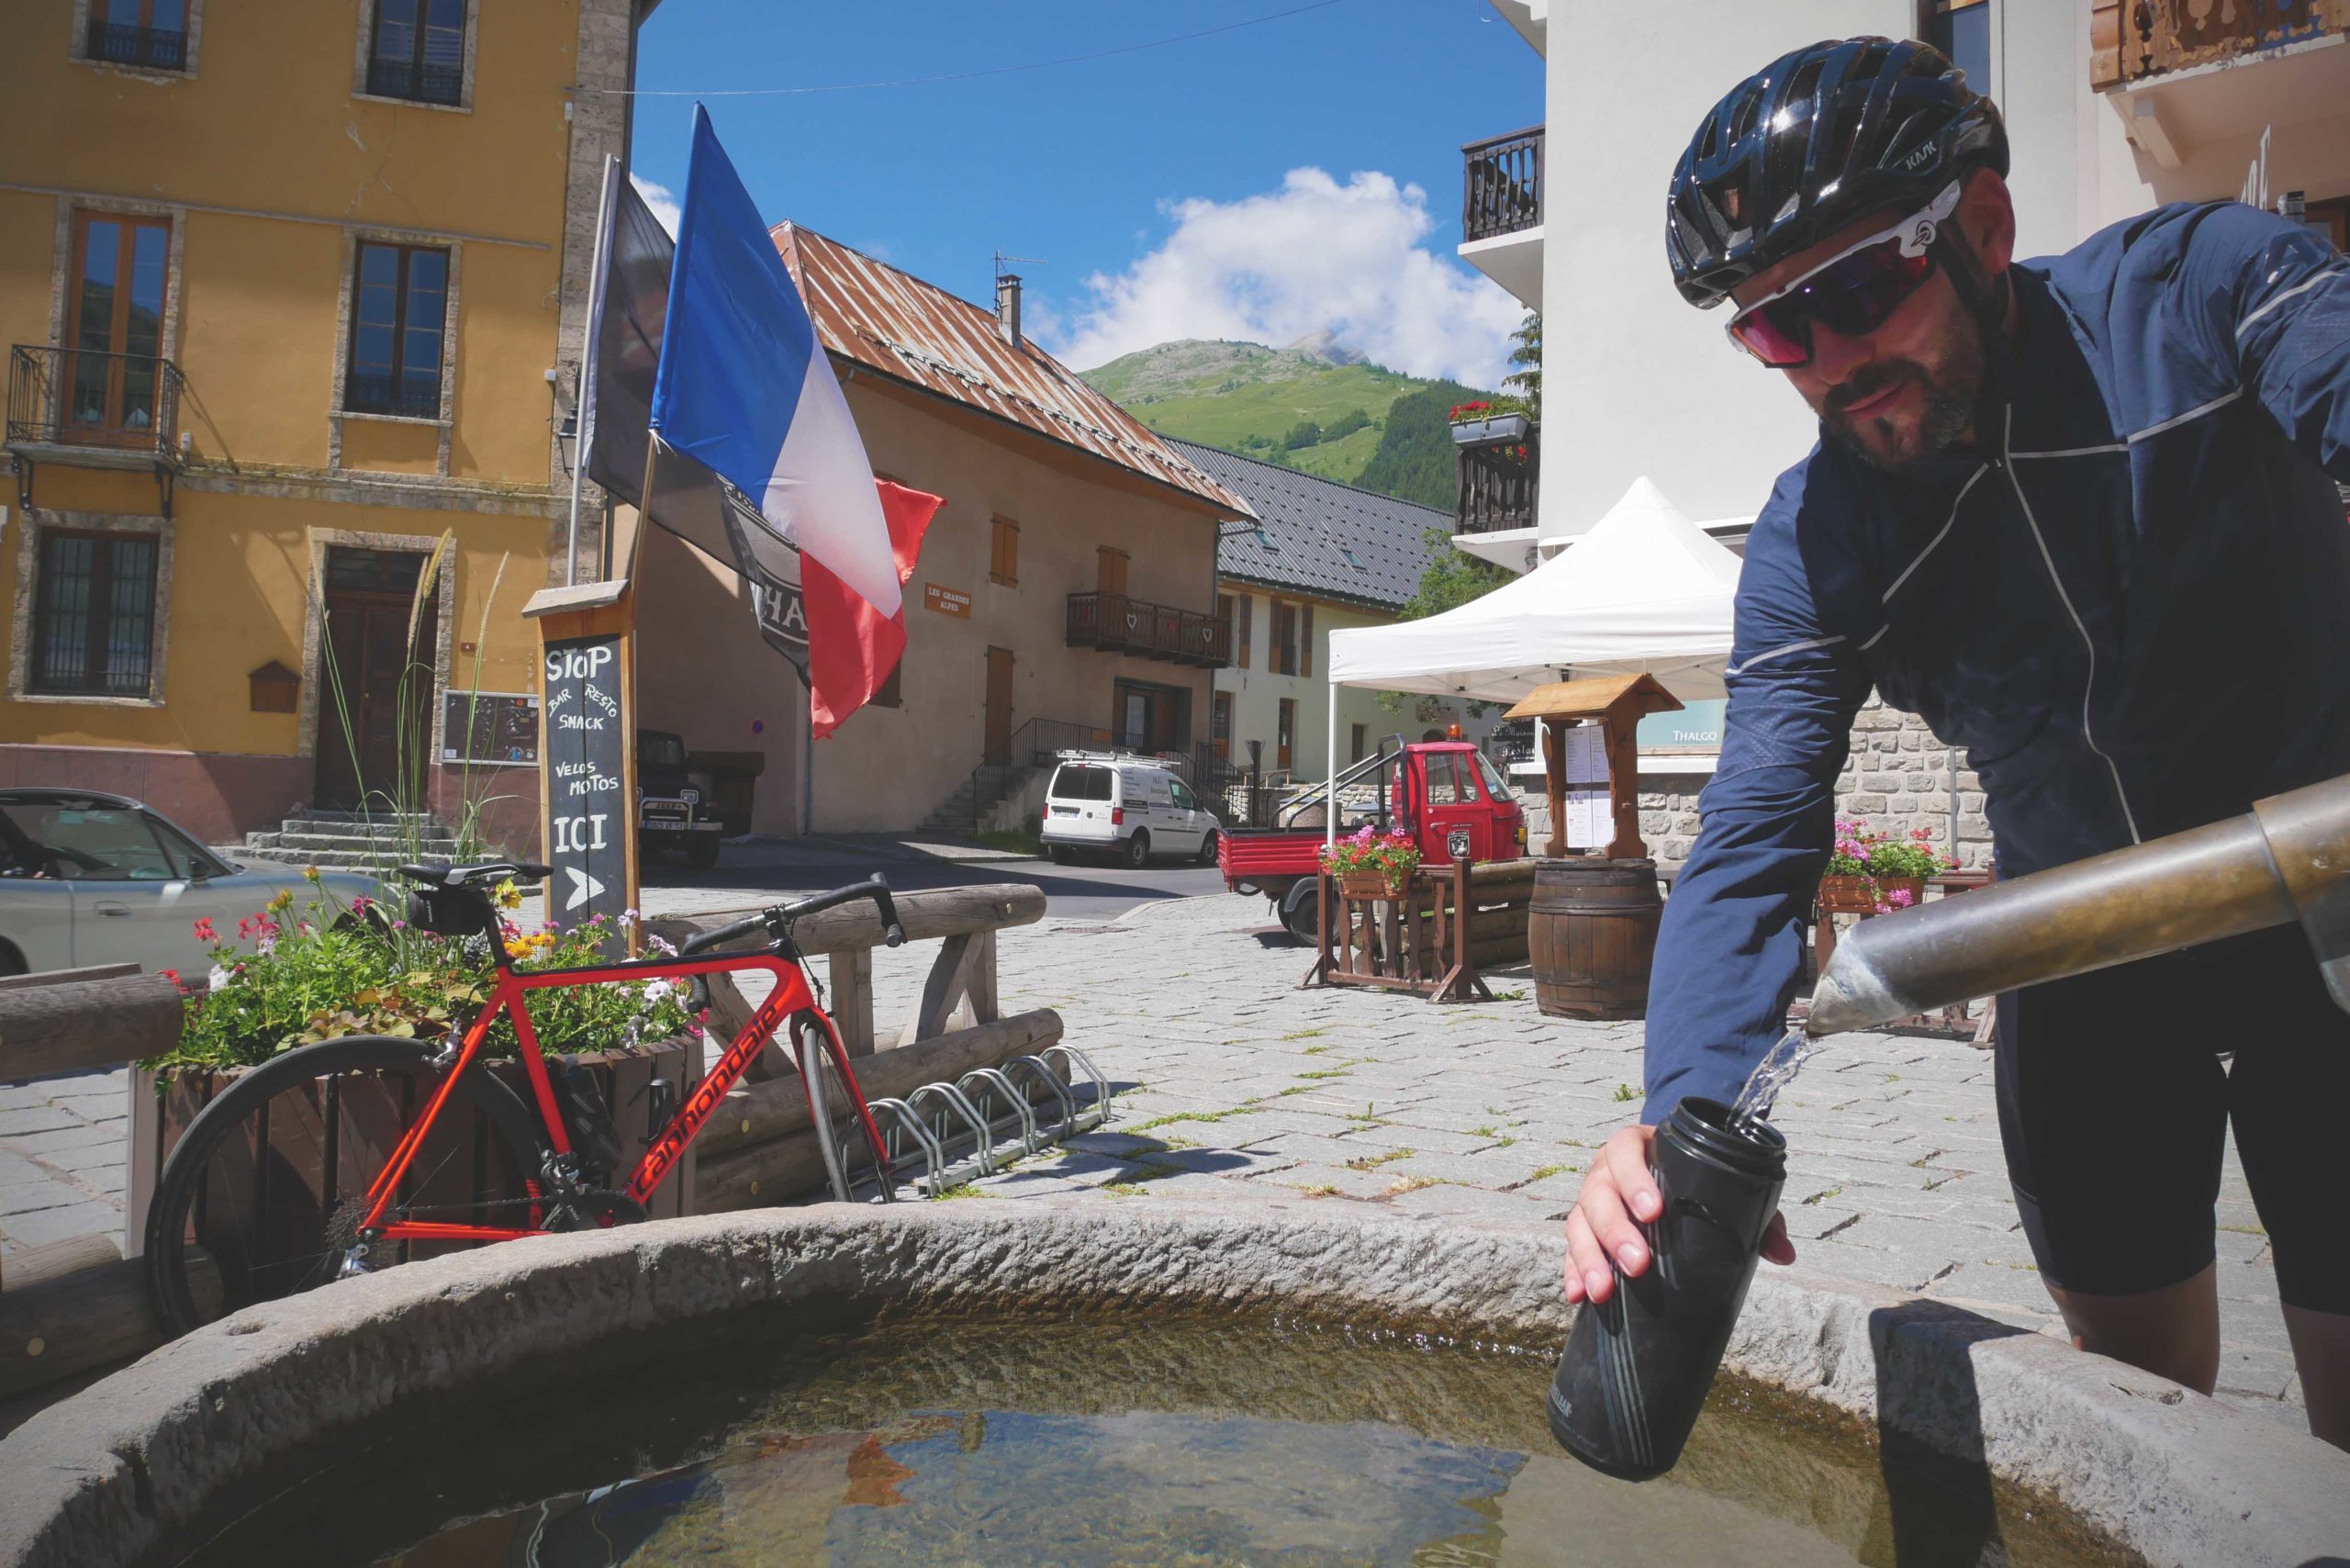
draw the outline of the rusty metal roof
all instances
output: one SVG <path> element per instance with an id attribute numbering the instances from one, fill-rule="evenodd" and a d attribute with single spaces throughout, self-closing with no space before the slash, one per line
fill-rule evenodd
<path id="1" fill-rule="evenodd" d="M 922 390 L 950 398 L 1205 501 L 1227 517 L 1254 518 L 1249 504 L 1030 342 L 1016 348 L 1002 334 L 994 313 L 803 227 L 787 222 L 771 233 L 828 351 Z"/>

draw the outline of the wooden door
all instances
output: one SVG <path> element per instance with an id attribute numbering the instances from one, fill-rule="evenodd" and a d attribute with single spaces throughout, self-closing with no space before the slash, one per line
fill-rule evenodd
<path id="1" fill-rule="evenodd" d="M 74 215 L 72 292 L 67 319 L 69 362 L 64 373 L 66 406 L 60 421 L 67 439 L 109 444 L 147 445 L 156 442 L 157 399 L 170 229 L 167 220 L 80 210 Z"/>
<path id="2" fill-rule="evenodd" d="M 1010 761 L 1014 656 L 1011 650 L 990 646 L 987 651 L 985 708 L 985 762 L 993 765 L 1002 765 Z"/>

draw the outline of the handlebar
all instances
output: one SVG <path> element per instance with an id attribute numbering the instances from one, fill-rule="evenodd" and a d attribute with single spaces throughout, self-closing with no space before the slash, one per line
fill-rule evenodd
<path id="1" fill-rule="evenodd" d="M 689 956 L 762 932 L 780 939 L 793 922 L 816 913 L 862 900 L 871 900 L 883 924 L 885 944 L 892 948 L 904 943 L 905 934 L 895 909 L 893 898 L 882 876 L 877 873 L 867 879 L 768 909 L 756 915 L 696 935 L 679 948 L 680 957 Z"/>

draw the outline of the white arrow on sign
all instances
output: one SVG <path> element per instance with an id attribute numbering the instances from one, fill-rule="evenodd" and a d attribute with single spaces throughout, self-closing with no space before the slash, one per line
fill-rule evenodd
<path id="1" fill-rule="evenodd" d="M 565 913 L 580 907 L 591 898 L 605 891 L 603 883 L 576 868 L 567 867 L 564 868 L 572 880 L 573 890 L 565 905 Z"/>

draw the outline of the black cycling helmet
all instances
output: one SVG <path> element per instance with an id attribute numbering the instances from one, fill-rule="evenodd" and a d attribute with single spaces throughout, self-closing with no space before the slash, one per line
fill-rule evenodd
<path id="1" fill-rule="evenodd" d="M 1732 90 L 1711 110 L 1674 169 L 1668 197 L 1667 247 L 1675 284 L 1685 299 L 1703 308 L 1717 304 L 1738 284 L 1860 218 L 1886 209 L 1922 207 L 1967 168 L 1984 164 L 2006 174 L 2009 147 L 1998 111 L 1942 53 L 1924 43 L 1865 36 L 1821 42 L 1785 54 Z"/>

